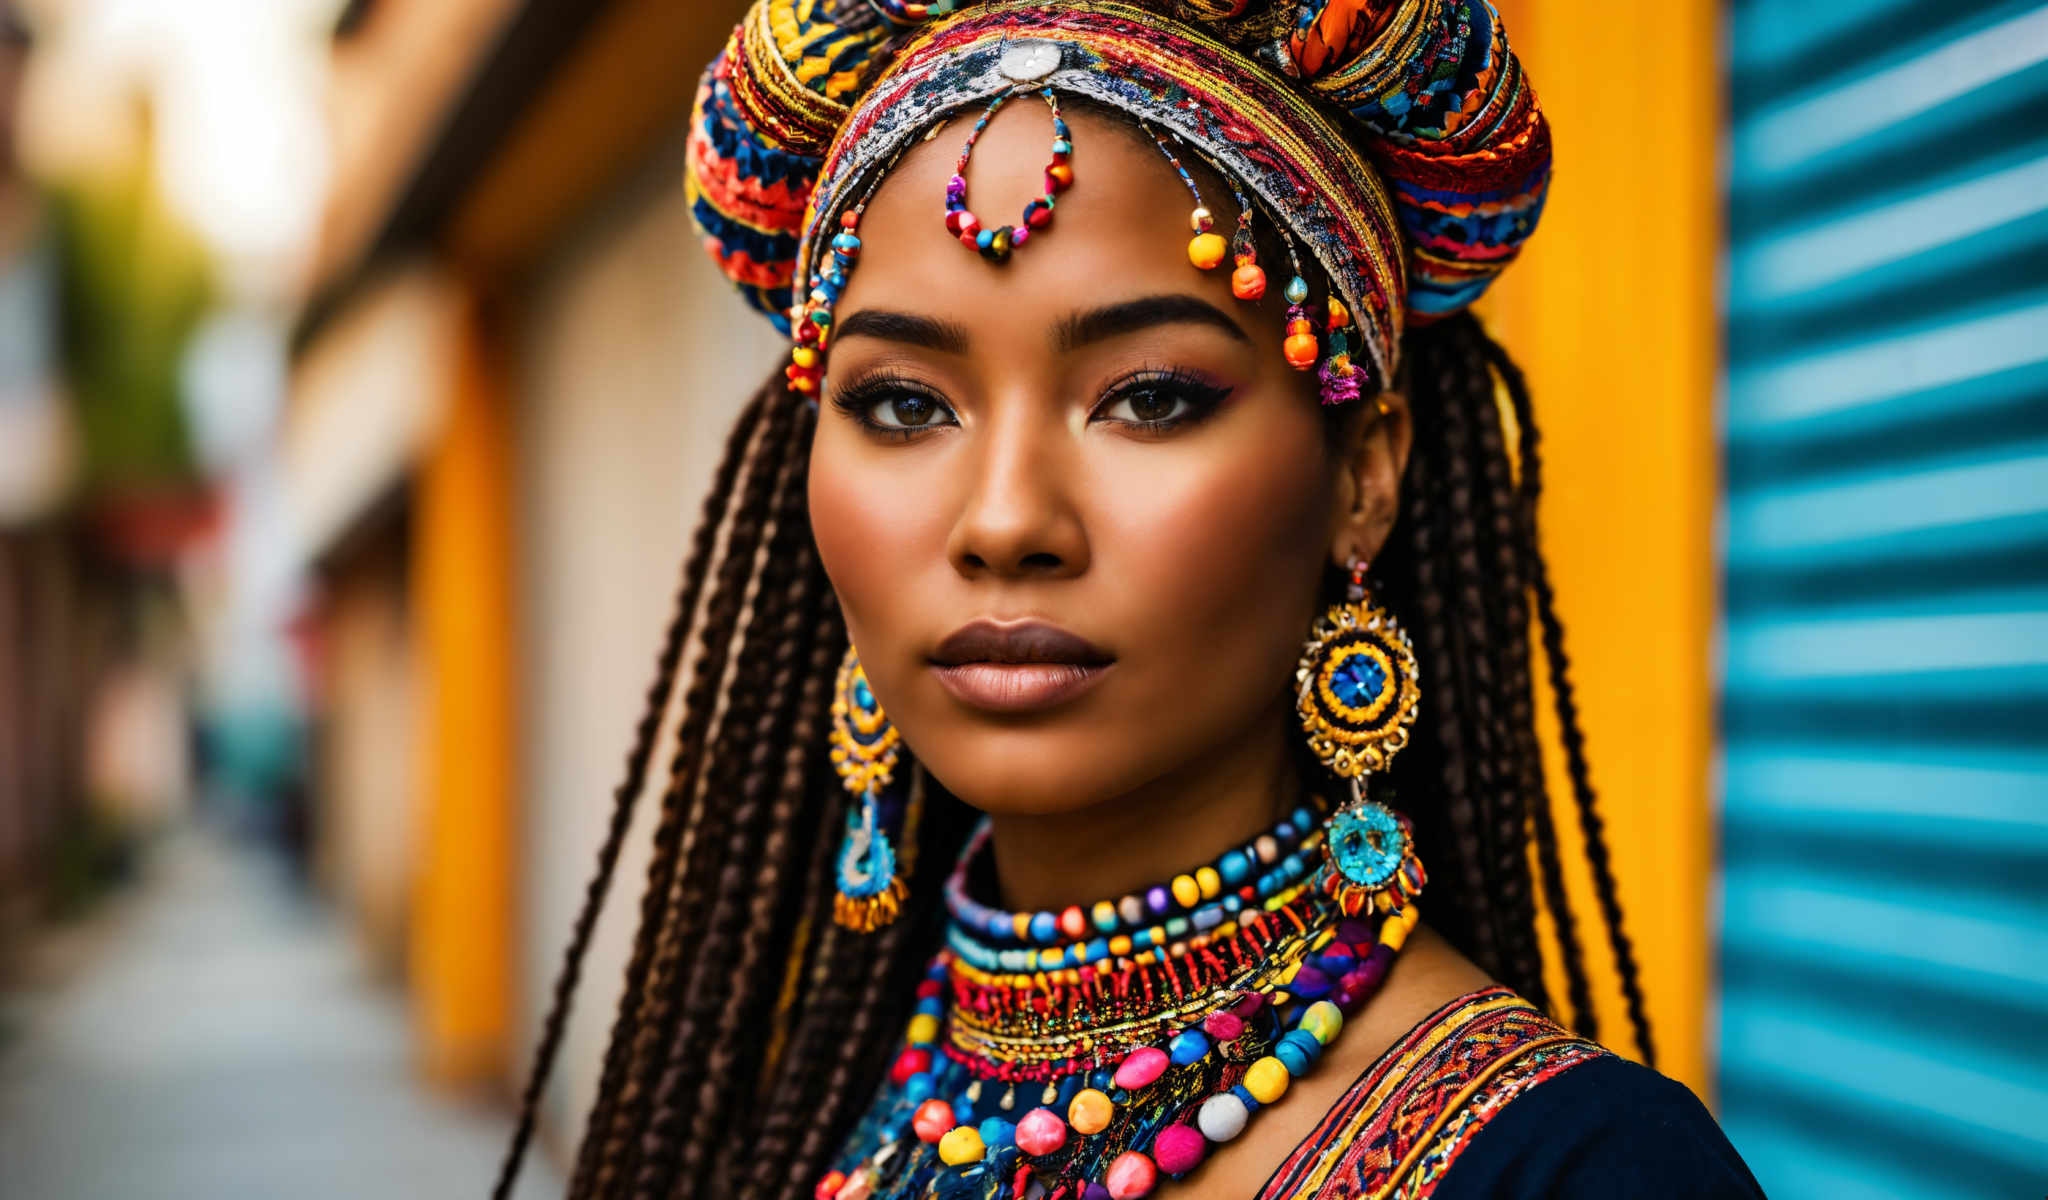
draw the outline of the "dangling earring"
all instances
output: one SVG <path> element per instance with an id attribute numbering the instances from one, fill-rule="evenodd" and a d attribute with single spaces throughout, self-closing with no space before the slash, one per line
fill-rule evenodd
<path id="1" fill-rule="evenodd" d="M 1386 611 L 1372 604 L 1365 585 L 1366 561 L 1353 561 L 1346 602 L 1329 609 L 1313 627 L 1297 670 L 1298 709 L 1312 749 L 1334 773 L 1350 782 L 1351 800 L 1332 813 L 1326 825 L 1327 858 L 1316 881 L 1350 917 L 1366 912 L 1396 913 L 1421 891 L 1427 876 L 1415 851 L 1410 821 L 1366 795 L 1366 776 L 1384 770 L 1406 742 L 1419 702 L 1419 670 L 1409 637 Z"/>
<path id="2" fill-rule="evenodd" d="M 860 932 L 871 932 L 895 920 L 908 889 L 898 869 L 897 855 L 890 834 L 901 805 L 892 802 L 886 791 L 900 754 L 900 737 L 875 700 L 855 649 L 850 645 L 839 669 L 832 706 L 831 758 L 847 790 L 858 799 L 850 806 L 837 863 L 834 919 L 838 924 Z"/>

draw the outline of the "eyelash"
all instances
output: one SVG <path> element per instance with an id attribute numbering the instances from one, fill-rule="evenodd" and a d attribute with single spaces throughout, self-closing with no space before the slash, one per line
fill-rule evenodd
<path id="1" fill-rule="evenodd" d="M 1142 369 L 1125 376 L 1110 385 L 1091 413 L 1091 418 L 1116 403 L 1150 392 L 1162 392 L 1189 403 L 1188 413 L 1149 420 L 1116 420 L 1121 425 L 1153 434 L 1196 425 L 1213 414 L 1233 390 L 1184 367 Z M 830 392 L 833 405 L 871 433 L 906 441 L 944 424 L 908 426 L 883 424 L 871 416 L 874 407 L 895 396 L 915 396 L 951 415 L 951 410 L 937 390 L 919 382 L 878 372 L 859 376 Z"/>

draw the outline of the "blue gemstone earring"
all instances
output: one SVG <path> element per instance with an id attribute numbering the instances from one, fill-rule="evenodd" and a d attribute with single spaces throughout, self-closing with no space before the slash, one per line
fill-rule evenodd
<path id="1" fill-rule="evenodd" d="M 907 862 L 900 869 L 891 834 L 912 823 L 906 819 L 905 806 L 888 789 L 901 751 L 900 737 L 874 697 L 855 649 L 850 645 L 838 672 L 832 706 L 831 758 L 846 788 L 857 800 L 849 806 L 836 872 L 835 922 L 861 932 L 872 932 L 894 920 L 908 891 L 903 875 Z"/>
<path id="2" fill-rule="evenodd" d="M 1354 559 L 1346 600 L 1327 611 L 1314 625 L 1297 669 L 1297 708 L 1313 751 L 1336 774 L 1350 783 L 1352 798 L 1331 814 L 1325 828 L 1329 855 L 1316 880 L 1347 915 L 1398 911 L 1419 893 L 1426 879 L 1407 818 L 1367 796 L 1366 777 L 1384 770 L 1407 741 L 1419 701 L 1419 669 L 1409 637 L 1386 611 L 1372 604 L 1365 582 L 1367 562 Z"/>

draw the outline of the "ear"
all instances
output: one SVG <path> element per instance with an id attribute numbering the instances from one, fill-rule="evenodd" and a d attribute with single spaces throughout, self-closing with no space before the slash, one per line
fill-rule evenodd
<path id="1" fill-rule="evenodd" d="M 1406 396 L 1391 390 L 1360 401 L 1363 417 L 1345 422 L 1340 436 L 1338 474 L 1331 515 L 1330 560 L 1341 569 L 1354 558 L 1376 559 L 1398 517 L 1400 486 L 1414 435 Z"/>

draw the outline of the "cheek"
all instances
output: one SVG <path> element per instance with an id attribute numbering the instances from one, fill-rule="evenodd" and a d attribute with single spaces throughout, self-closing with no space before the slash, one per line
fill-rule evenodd
<path id="1" fill-rule="evenodd" d="M 904 497 L 921 494 L 915 487 L 906 487 L 906 472 L 916 470 L 901 454 L 888 463 L 843 423 L 828 416 L 821 421 L 812 452 L 808 482 L 808 501 L 812 528 L 823 566 L 839 598 L 849 631 L 866 659 L 872 647 L 871 676 L 892 674 L 879 652 L 908 638 L 918 629 L 911 603 L 919 589 L 905 585 L 944 561 L 945 526 L 934 506 L 907 504 Z"/>
<path id="2" fill-rule="evenodd" d="M 1145 607 L 1130 623 L 1149 659 L 1147 677 L 1180 696 L 1176 708 L 1199 707 L 1218 725 L 1243 718 L 1244 708 L 1265 703 L 1288 678 L 1281 665 L 1292 663 L 1311 620 L 1327 548 L 1330 488 L 1321 431 L 1311 422 L 1272 421 L 1252 436 L 1230 439 L 1213 460 L 1125 490 L 1130 502 L 1119 510 L 1116 533 L 1125 586 Z"/>

